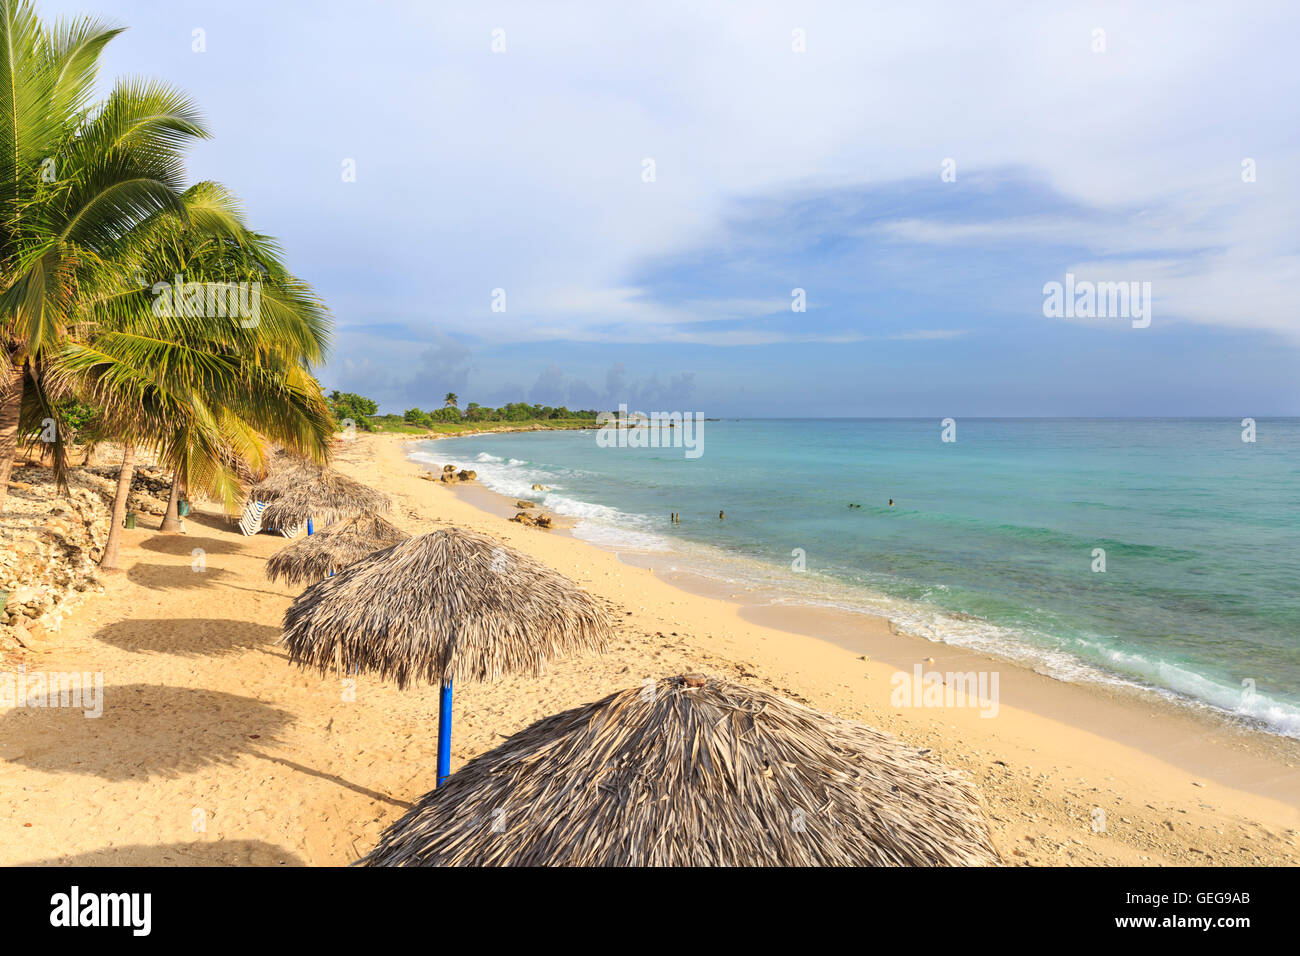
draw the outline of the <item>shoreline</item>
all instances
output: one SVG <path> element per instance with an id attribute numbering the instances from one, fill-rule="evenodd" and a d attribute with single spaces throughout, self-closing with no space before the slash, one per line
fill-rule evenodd
<path id="1" fill-rule="evenodd" d="M 555 532 L 612 556 L 625 566 L 647 570 L 685 594 L 729 605 L 740 619 L 755 625 L 831 644 L 876 662 L 885 662 L 905 673 L 924 654 L 926 671 L 966 673 L 998 669 L 1002 702 L 1046 720 L 1058 721 L 1099 735 L 1116 744 L 1133 747 L 1155 758 L 1166 760 L 1189 773 L 1263 797 L 1300 805 L 1300 740 L 1253 727 L 1200 702 L 1124 684 L 1063 680 L 993 654 L 936 641 L 896 630 L 888 618 L 863 611 L 775 603 L 760 590 L 752 601 L 739 600 L 734 588 L 701 572 L 671 566 L 673 555 L 611 547 L 579 538 L 566 528 Z M 510 517 L 513 499 L 485 487 L 455 486 L 452 492 L 464 502 L 494 517 Z M 409 467 L 423 470 L 423 464 L 406 458 L 406 448 L 401 451 Z M 1198 738 L 1199 747 L 1186 746 L 1188 736 Z"/>
<path id="2" fill-rule="evenodd" d="M 863 607 L 844 607 L 797 600 L 797 592 L 761 581 L 734 585 L 707 570 L 708 564 L 691 566 L 691 555 L 680 552 L 611 544 L 576 535 L 587 544 L 615 555 L 629 565 L 652 569 L 691 594 L 728 601 L 745 598 L 737 607 L 747 620 L 806 636 L 823 638 L 860 652 L 872 649 L 891 636 L 960 655 L 972 661 L 1033 674 L 1055 684 L 1082 688 L 1104 697 L 1130 700 L 1142 707 L 1186 716 L 1209 728 L 1300 759 L 1300 738 L 1271 730 L 1265 725 L 1191 696 L 1083 664 L 1086 676 L 1080 679 L 1057 676 L 1041 663 L 941 639 L 935 640 L 911 632 L 886 614 Z M 515 511 L 514 498 L 481 485 L 453 485 L 455 490 L 482 510 L 509 518 Z M 556 515 L 556 529 L 568 534 L 583 520 L 574 516 Z M 863 629 L 873 637 L 863 642 Z M 888 635 L 879 629 L 876 622 L 882 623 Z M 907 656 L 895 653 L 895 659 Z"/>
<path id="3" fill-rule="evenodd" d="M 68 617 L 57 636 L 21 658 L 27 671 L 102 673 L 104 713 L 95 720 L 69 708 L 0 708 L 0 864 L 345 865 L 373 848 L 383 830 L 434 785 L 438 689 L 421 686 L 402 691 L 365 674 L 353 680 L 292 667 L 278 641 L 285 610 L 302 588 L 267 582 L 265 561 L 287 543 L 273 534 L 246 537 L 212 505 L 203 505 L 186 518 L 187 534 L 167 536 L 145 527 L 123 531 L 122 572 L 105 577 L 105 590 Z M 1126 701 L 1087 700 L 1078 690 L 1032 673 L 1025 680 L 1063 713 L 1037 713 L 1008 667 L 996 717 L 965 706 L 894 707 L 890 679 L 899 670 L 957 667 L 951 648 L 861 628 L 850 638 L 881 641 L 880 649 L 864 652 L 776 627 L 791 622 L 753 616 L 742 603 L 692 594 L 662 572 L 635 566 L 570 534 L 523 526 L 478 507 L 490 492 L 425 480 L 403 449 L 410 436 L 362 436 L 339 447 L 334 467 L 392 497 L 391 523 L 413 535 L 451 525 L 483 532 L 561 572 L 611 607 L 615 635 L 605 653 L 560 659 L 544 672 L 457 686 L 452 770 L 538 720 L 655 678 L 693 672 L 716 674 L 891 733 L 969 777 L 982 796 L 995 845 L 1008 865 L 1300 865 L 1300 772 L 1289 755 L 1253 752 L 1181 718 L 1169 719 Z"/>

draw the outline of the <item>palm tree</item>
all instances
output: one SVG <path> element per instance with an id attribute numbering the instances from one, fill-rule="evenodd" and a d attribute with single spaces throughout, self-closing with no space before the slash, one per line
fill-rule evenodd
<path id="1" fill-rule="evenodd" d="M 444 407 L 456 408 L 458 405 L 458 396 L 453 392 L 448 392 L 444 399 Z"/>
<path id="2" fill-rule="evenodd" d="M 85 341 L 67 340 L 55 356 L 52 381 L 93 395 L 115 425 L 126 449 L 110 535 L 100 567 L 114 568 L 135 444 L 148 444 L 173 471 L 172 491 L 162 531 L 180 528 L 176 507 L 181 486 L 218 498 L 232 512 L 243 495 L 239 470 L 260 470 L 266 438 L 318 461 L 326 460 L 333 419 L 310 366 L 324 359 L 329 339 L 328 313 L 319 299 L 284 267 L 274 242 L 245 228 L 235 199 L 217 183 L 199 183 L 183 194 L 183 214 L 158 212 L 121 241 L 114 254 L 132 278 L 122 277 L 93 303 L 94 328 Z M 227 289 L 235 282 L 256 283 L 258 290 L 256 316 L 232 315 L 222 302 L 192 300 L 191 293 Z M 182 277 L 188 293 L 149 282 L 156 276 Z"/>
<path id="3" fill-rule="evenodd" d="M 0 512 L 3 508 L 25 400 L 49 409 L 56 422 L 54 465 L 60 483 L 65 483 L 66 467 L 63 438 L 49 380 L 51 355 L 74 336 L 85 297 L 115 279 L 118 264 L 111 259 L 113 247 L 136 226 L 162 210 L 181 210 L 182 148 L 205 134 L 197 112 L 187 97 L 163 84 L 145 80 L 120 81 L 102 104 L 91 101 L 102 48 L 121 30 L 84 18 L 46 28 L 27 0 L 0 0 L 0 351 Z"/>
<path id="4" fill-rule="evenodd" d="M 121 325 L 88 343 L 68 342 L 59 355 L 57 376 L 75 377 L 94 399 L 113 409 L 112 420 L 125 451 L 110 533 L 100 567 L 114 569 L 136 447 L 147 446 L 174 469 L 172 509 L 180 484 L 219 499 L 233 512 L 241 497 L 240 466 L 257 471 L 263 464 L 268 439 L 321 462 L 325 460 L 334 425 L 318 383 L 305 366 L 276 358 L 277 344 L 259 342 L 257 333 L 245 340 L 213 334 L 212 323 L 201 321 L 166 340 L 156 337 L 143 318 L 135 329 Z"/>
<path id="5" fill-rule="evenodd" d="M 256 319 L 240 317 L 240 330 L 257 329 L 253 334 L 237 334 L 230 317 L 203 315 L 242 357 L 257 355 L 289 374 L 296 386 L 279 397 L 241 387 L 234 398 L 259 397 L 261 405 L 241 406 L 242 416 L 230 415 L 229 406 L 209 420 L 202 416 L 219 408 L 206 393 L 195 395 L 189 408 L 196 413 L 181 420 L 165 454 L 175 473 L 168 506 L 160 531 L 177 531 L 181 526 L 177 510 L 180 488 L 198 488 L 232 508 L 243 494 L 233 463 L 243 461 L 258 471 L 262 449 L 257 435 L 269 435 L 298 453 L 324 461 L 328 430 L 322 426 L 320 386 L 307 370 L 324 359 L 330 337 L 327 309 L 305 283 L 290 274 L 274 241 L 248 229 L 236 199 L 218 183 L 205 182 L 188 189 L 184 197 L 188 217 L 163 214 L 161 230 L 151 230 L 143 245 L 148 255 L 136 271 L 148 275 L 181 276 L 231 288 L 236 284 L 256 287 Z M 307 410 L 314 420 L 305 424 L 293 416 Z M 241 362 L 241 371 L 248 372 L 251 366 Z M 300 427 L 285 430 L 292 421 Z"/>

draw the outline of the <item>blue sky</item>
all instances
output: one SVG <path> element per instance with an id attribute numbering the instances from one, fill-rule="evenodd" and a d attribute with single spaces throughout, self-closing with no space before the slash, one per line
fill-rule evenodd
<path id="1" fill-rule="evenodd" d="M 130 28 L 105 53 L 106 73 L 155 75 L 188 90 L 204 110 L 215 135 L 192 152 L 191 177 L 220 179 L 243 198 L 255 227 L 282 239 L 293 267 L 327 298 L 340 328 L 324 385 L 374 396 L 388 410 L 437 406 L 446 390 L 486 405 L 522 399 L 557 405 L 701 411 L 708 415 L 1300 415 L 1300 71 L 1294 62 L 1300 15 L 1293 4 L 908 4 L 899 9 L 856 3 L 407 3 L 81 2 L 39 2 L 44 15 L 95 14 Z M 1097 280 L 1151 282 L 1152 325 L 1139 330 L 1123 318 L 1072 320 L 1043 317 L 1043 286 L 1070 273 Z M 805 289 L 807 311 L 790 311 L 794 288 Z M 506 312 L 491 311 L 493 289 L 506 290 Z M 1257 178 L 1242 182 L 1247 158 Z"/>

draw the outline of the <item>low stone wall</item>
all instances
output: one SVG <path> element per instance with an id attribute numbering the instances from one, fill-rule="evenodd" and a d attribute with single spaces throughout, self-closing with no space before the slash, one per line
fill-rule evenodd
<path id="1" fill-rule="evenodd" d="M 50 470 L 39 467 L 14 468 L 4 511 L 0 518 L 0 589 L 9 592 L 0 621 L 0 651 L 36 646 L 50 632 L 58 632 L 63 618 L 82 602 L 88 592 L 102 591 L 96 567 L 106 542 L 114 483 L 91 473 L 89 469 L 72 469 L 69 495 L 58 495 Z"/>

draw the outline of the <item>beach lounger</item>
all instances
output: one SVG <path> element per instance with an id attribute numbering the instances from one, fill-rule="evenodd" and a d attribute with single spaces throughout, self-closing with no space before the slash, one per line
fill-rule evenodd
<path id="1" fill-rule="evenodd" d="M 244 510 L 239 522 L 240 531 L 246 536 L 254 535 L 263 530 L 276 532 L 287 538 L 296 537 L 303 529 L 303 524 L 282 528 L 263 528 L 262 513 L 267 506 L 267 502 L 255 502 L 251 501 L 246 503 Z"/>
<path id="2" fill-rule="evenodd" d="M 240 531 L 246 536 L 257 534 L 261 529 L 262 522 L 261 515 L 266 506 L 265 502 L 248 501 L 239 522 Z"/>

